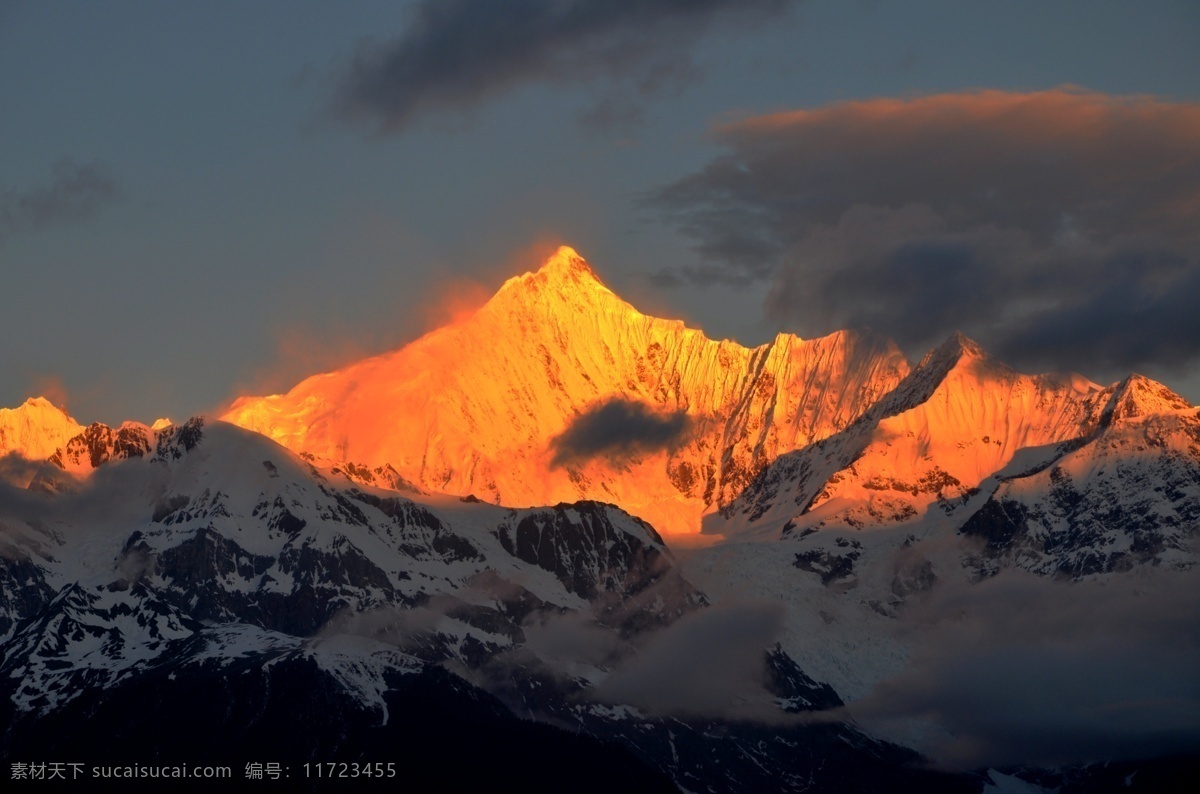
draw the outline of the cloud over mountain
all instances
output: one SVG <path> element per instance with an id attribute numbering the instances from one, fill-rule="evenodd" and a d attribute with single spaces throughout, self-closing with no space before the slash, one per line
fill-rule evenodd
<path id="1" fill-rule="evenodd" d="M 1065 584 L 1010 571 L 983 583 L 949 585 L 903 616 L 909 631 L 921 638 L 920 649 L 903 673 L 882 683 L 849 710 L 867 725 L 881 728 L 891 719 L 927 717 L 947 729 L 922 748 L 947 767 L 967 768 L 1020 763 L 1055 765 L 1091 758 L 1117 759 L 1192 751 L 1200 737 L 1200 692 L 1194 672 L 1200 659 L 1200 621 L 1195 602 L 1185 594 L 1196 591 L 1195 570 L 1157 577 L 1138 572 L 1127 577 Z"/>
<path id="2" fill-rule="evenodd" d="M 681 271 L 660 274 L 660 283 L 683 279 L 704 283 L 771 282 L 766 311 L 777 323 L 813 335 L 834 327 L 869 326 L 917 349 L 961 327 L 1017 364 L 1128 368 L 1185 364 L 1200 348 L 1200 322 L 1179 297 L 1200 287 L 1200 235 L 1194 222 L 1200 203 L 1200 104 L 1063 89 L 1030 93 L 988 91 L 851 102 L 751 118 L 716 130 L 728 151 L 701 170 L 657 191 L 651 205 L 696 242 L 701 262 Z"/>
<path id="3" fill-rule="evenodd" d="M 597 698 L 630 703 L 654 713 L 728 715 L 745 719 L 781 719 L 782 715 L 768 707 L 771 700 L 763 688 L 763 654 L 784 627 L 784 608 L 778 603 L 765 602 L 724 603 L 689 616 L 651 638 L 635 657 L 622 666 L 598 688 Z"/>
<path id="4" fill-rule="evenodd" d="M 682 411 L 664 413 L 653 409 L 641 402 L 620 398 L 614 398 L 595 405 L 576 418 L 566 430 L 552 441 L 553 456 L 552 465 L 560 466 L 596 458 L 622 459 L 634 455 L 673 449 L 684 442 L 690 426 L 688 416 Z"/>

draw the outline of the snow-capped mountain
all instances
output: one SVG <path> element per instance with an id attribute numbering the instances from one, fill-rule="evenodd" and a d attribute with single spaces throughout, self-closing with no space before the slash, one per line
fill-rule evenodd
<path id="1" fill-rule="evenodd" d="M 13 761 L 47 752 L 99 760 L 114 757 L 306 762 L 390 760 L 402 748 L 412 786 L 490 782 L 466 757 L 530 789 L 741 791 L 991 791 L 1002 785 L 1096 791 L 1135 780 L 1148 791 L 1180 770 L 1194 770 L 1200 727 L 1187 719 L 1195 617 L 1189 608 L 1200 516 L 1200 412 L 1164 386 L 1136 375 L 1105 388 L 1077 375 L 1021 375 L 957 334 L 912 367 L 891 342 L 848 332 L 808 341 L 785 335 L 753 350 L 638 312 L 607 289 L 576 253 L 564 247 L 539 270 L 509 280 L 479 312 L 397 351 L 303 381 L 287 394 L 238 400 L 225 419 L 82 426 L 42 398 L 0 416 L 0 746 Z M 955 717 L 955 703 L 974 703 L 1012 674 L 1011 692 L 1062 662 L 1076 700 L 1051 710 L 1046 736 L 1068 735 L 1062 710 L 1119 715 L 1103 741 L 1054 755 L 1008 748 L 1047 697 L 1015 694 L 1017 728 Z M 1103 643 L 1139 626 L 1139 651 L 1157 664 L 1152 676 Z M 974 647 L 988 645 L 1008 666 L 975 676 Z M 671 549 L 672 536 L 702 525 L 711 545 Z M 1039 619 L 1011 617 L 1008 598 L 1036 602 Z M 1123 675 L 1075 673 L 1108 658 Z M 1114 765 L 1081 769 L 1067 762 L 1103 759 Z M 921 752 L 958 771 L 934 770 Z M 1145 761 L 1169 750 L 1184 760 Z"/>
<path id="2" fill-rule="evenodd" d="M 14 453 L 31 460 L 44 460 L 85 429 L 61 408 L 42 397 L 30 398 L 16 409 L 0 408 L 0 456 Z"/>
<path id="3" fill-rule="evenodd" d="M 706 522 L 707 531 L 749 539 L 788 539 L 801 542 L 821 530 L 898 532 L 944 525 L 987 540 L 986 559 L 1005 556 L 1029 571 L 1078 576 L 1142 563 L 1192 565 L 1195 559 L 1185 548 L 1196 530 L 1200 506 L 1200 448 L 1196 442 L 1200 411 L 1164 386 L 1137 374 L 1104 389 L 1078 377 L 1023 376 L 991 359 L 971 341 L 958 335 L 927 356 L 899 386 L 844 432 L 774 460 L 736 500 Z M 836 577 L 857 553 L 843 550 L 823 562 L 825 575 Z"/>
<path id="4" fill-rule="evenodd" d="M 1004 473 L 987 485 L 988 500 L 963 523 L 962 533 L 987 540 L 979 562 L 984 574 L 1008 563 L 1036 573 L 1075 578 L 1147 564 L 1186 568 L 1195 564 L 1194 540 L 1200 521 L 1200 412 L 1164 386 L 1140 376 L 1132 376 L 1108 391 L 1095 433 L 1063 448 L 1062 454 L 1018 472 Z"/>
<path id="5" fill-rule="evenodd" d="M 92 756 L 112 742 L 74 724 L 81 713 L 121 721 L 120 733 L 142 736 L 146 713 L 158 714 L 158 737 L 147 740 L 156 755 L 180 753 L 193 739 L 191 728 L 168 727 L 171 709 L 189 708 L 226 730 L 254 733 L 284 721 L 285 706 L 253 691 L 260 686 L 316 691 L 341 705 L 321 741 L 362 753 L 353 736 L 406 730 L 403 705 L 423 691 L 454 703 L 468 694 L 475 705 L 456 705 L 474 720 L 482 710 L 502 724 L 530 716 L 580 732 L 583 754 L 598 754 L 617 741 L 619 764 L 644 780 L 714 781 L 729 773 L 743 791 L 778 775 L 793 789 L 804 779 L 878 781 L 913 757 L 911 752 L 873 739 L 847 724 L 788 724 L 789 714 L 841 706 L 837 693 L 804 674 L 766 635 L 747 635 L 751 671 L 729 671 L 740 688 L 733 706 L 781 723 L 774 727 L 730 723 L 721 706 L 670 718 L 656 710 L 653 697 L 638 694 L 639 654 L 706 627 L 708 601 L 684 576 L 654 528 L 614 507 L 590 501 L 518 510 L 452 497 L 407 498 L 319 468 L 259 435 L 225 423 L 194 420 L 150 433 L 149 444 L 127 446 L 85 476 L 62 472 L 75 485 L 52 492 L 24 490 L 18 503 L 4 503 L 4 593 L 0 666 L 6 752 L 13 756 L 51 747 Z M 257 714 L 211 715 L 196 689 L 210 686 L 259 703 Z M 958 778 L 913 770 L 903 775 L 915 785 L 954 786 Z M 728 748 L 720 737 L 733 730 L 759 742 Z M 826 748 L 796 759 L 784 751 L 800 743 Z M 329 758 L 292 748 L 284 756 L 297 761 Z M 761 743 L 769 733 L 785 743 Z"/>
<path id="6" fill-rule="evenodd" d="M 896 525 L 922 517 L 934 503 L 946 503 L 971 495 L 982 481 L 1014 461 L 1050 455 L 1059 443 L 1083 438 L 1096 426 L 1110 393 L 1080 377 L 1023 376 L 989 357 L 973 342 L 958 334 L 924 358 L 896 389 L 866 411 L 860 420 L 840 434 L 773 461 L 770 467 L 707 527 L 723 533 L 765 532 L 777 537 L 832 525 L 860 529 Z"/>
<path id="7" fill-rule="evenodd" d="M 751 350 L 729 341 L 715 341 L 679 322 L 644 316 L 605 287 L 578 254 L 564 246 L 540 270 L 510 279 L 475 315 L 438 330 L 397 351 L 307 379 L 286 394 L 239 400 L 224 418 L 324 462 L 393 467 L 400 476 L 431 491 L 477 496 L 496 503 L 524 505 L 591 499 L 617 503 L 666 532 L 695 532 L 704 511 L 733 499 L 771 459 L 842 430 L 900 381 L 909 366 L 896 346 L 883 340 L 845 332 L 807 341 L 783 333 L 770 343 Z M 589 460 L 556 459 L 554 441 L 590 409 L 614 399 L 648 407 L 657 414 L 681 416 L 680 433 L 667 444 Z"/>

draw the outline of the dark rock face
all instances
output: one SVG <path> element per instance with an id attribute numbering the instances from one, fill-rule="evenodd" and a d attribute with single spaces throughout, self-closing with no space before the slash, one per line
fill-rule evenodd
<path id="1" fill-rule="evenodd" d="M 192 538 L 164 551 L 160 556 L 160 572 L 168 582 L 180 589 L 194 593 L 224 577 L 234 575 L 244 579 L 252 579 L 262 575 L 274 563 L 271 558 L 251 554 L 209 527 L 198 530 Z M 217 615 L 199 615 L 204 619 Z"/>
<path id="2" fill-rule="evenodd" d="M 778 646 L 773 649 L 766 652 L 766 675 L 765 684 L 767 691 L 779 698 L 783 709 L 788 712 L 818 711 L 836 708 L 845 705 L 830 685 L 817 682 L 804 673 L 795 662 Z"/>
<path id="3" fill-rule="evenodd" d="M 212 529 L 200 529 L 193 538 L 162 552 L 158 557 L 158 571 L 165 583 L 164 596 L 199 619 L 221 622 L 243 620 L 268 628 L 303 636 L 313 634 L 346 603 L 345 590 L 368 583 L 374 587 L 381 580 L 387 585 L 386 576 L 352 553 L 328 560 L 306 549 L 288 550 L 277 559 L 250 553 Z M 299 575 L 295 586 L 286 591 L 264 590 L 270 579 L 268 572 L 278 564 L 278 571 Z M 246 588 L 221 586 L 226 581 L 246 582 Z"/>
<path id="4" fill-rule="evenodd" d="M 181 425 L 165 428 L 157 434 L 155 449 L 155 459 L 163 461 L 179 460 L 188 452 L 195 448 L 200 442 L 204 435 L 203 429 L 204 421 L 201 417 L 192 417 Z"/>
<path id="5" fill-rule="evenodd" d="M 300 542 L 286 544 L 276 557 L 250 553 L 213 527 L 200 528 L 192 537 L 154 555 L 154 571 L 163 581 L 163 596 L 202 621 L 248 621 L 255 625 L 299 636 L 311 636 L 346 606 L 367 609 L 394 604 L 406 604 L 409 600 L 395 590 L 387 574 L 348 540 L 333 549 L 317 549 Z"/>
<path id="6" fill-rule="evenodd" d="M 158 461 L 179 460 L 199 443 L 203 435 L 203 418 L 193 417 L 180 426 L 170 426 L 158 431 L 136 424 L 127 424 L 115 429 L 101 423 L 93 423 L 50 457 L 49 462 L 61 469 L 69 466 L 84 466 L 94 469 L 108 462 L 142 458 L 154 453 L 153 458 Z"/>
<path id="7" fill-rule="evenodd" d="M 552 573 L 567 591 L 592 602 L 598 619 L 627 637 L 664 626 L 707 603 L 705 597 L 682 577 L 657 533 L 649 525 L 611 505 L 587 501 L 534 511 L 519 519 L 512 515 L 494 530 L 504 550 L 518 559 Z"/>
<path id="8" fill-rule="evenodd" d="M 20 703 L 25 710 L 52 711 L 55 705 L 106 684 L 125 658 L 153 655 L 165 650 L 174 640 L 198 630 L 201 624 L 176 610 L 156 593 L 139 586 L 115 596 L 104 588 L 88 589 L 76 583 L 65 587 L 40 611 L 17 622 L 2 648 L 0 659 L 0 680 L 12 688 L 10 693 L 13 704 Z"/>
<path id="9" fill-rule="evenodd" d="M 155 505 L 152 517 L 152 521 L 158 523 L 162 522 L 170 516 L 187 507 L 190 501 L 190 497 L 184 493 L 171 496 L 165 496 L 159 499 Z"/>
<path id="10" fill-rule="evenodd" d="M 982 539 L 986 543 L 985 548 L 989 555 L 998 556 L 1012 548 L 1019 538 L 1023 538 L 1028 535 L 1027 515 L 1023 506 L 1016 502 L 991 499 L 965 522 L 960 531 L 965 535 Z"/>
<path id="11" fill-rule="evenodd" d="M 88 466 L 95 468 L 111 460 L 120 460 L 143 457 L 151 451 L 150 433 L 145 428 L 128 426 L 114 429 L 100 423 L 93 423 L 79 435 L 73 438 L 50 458 L 51 462 L 60 467 L 70 463 L 78 465 L 86 461 Z"/>
<path id="12" fill-rule="evenodd" d="M 342 474 L 352 481 L 361 484 L 385 488 L 396 491 L 419 495 L 425 493 L 420 488 L 402 476 L 390 465 L 381 466 L 372 468 L 366 466 L 348 462 L 339 467 L 334 467 L 331 473 Z"/>
<path id="13" fill-rule="evenodd" d="M 628 516 L 627 520 L 635 521 L 646 534 L 643 540 L 614 526 L 609 511 L 615 509 L 596 502 L 582 502 L 571 505 L 561 504 L 547 510 L 536 511 L 513 524 L 503 522 L 496 532 L 504 549 L 515 557 L 553 573 L 569 591 L 590 600 L 607 593 L 629 596 L 640 592 L 656 582 L 671 565 L 661 540 L 650 526 Z"/>
<path id="14" fill-rule="evenodd" d="M 818 574 L 823 584 L 827 586 L 850 579 L 854 573 L 854 565 L 861 555 L 861 542 L 838 537 L 833 544 L 834 549 L 818 548 L 796 553 L 794 566 L 800 570 Z"/>
<path id="15" fill-rule="evenodd" d="M 23 617 L 36 614 L 44 608 L 54 596 L 55 591 L 46 581 L 43 568 L 31 559 L 28 552 L 14 550 L 0 556 L 0 637 L 6 635 L 16 622 Z"/>
<path id="16" fill-rule="evenodd" d="M 402 498 L 386 498 L 353 489 L 346 494 L 350 499 L 369 505 L 384 514 L 391 521 L 385 531 L 406 555 L 419 559 L 437 557 L 447 562 L 460 561 L 483 560 L 483 555 L 468 539 L 454 533 L 438 518 L 428 510 Z"/>

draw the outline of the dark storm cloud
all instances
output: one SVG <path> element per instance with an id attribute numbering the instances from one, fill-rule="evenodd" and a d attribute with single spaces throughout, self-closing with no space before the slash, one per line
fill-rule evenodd
<path id="1" fill-rule="evenodd" d="M 334 113 L 345 118 L 367 118 L 383 132 L 395 132 L 426 111 L 465 108 L 523 83 L 547 81 L 589 82 L 602 78 L 616 79 L 643 97 L 688 83 L 697 71 L 689 53 L 693 44 L 718 18 L 749 22 L 764 19 L 789 5 L 793 0 L 645 0 L 623 3 L 604 0 L 492 0 L 426 0 L 414 7 L 408 27 L 394 40 L 361 45 L 339 83 L 333 102 Z M 638 114 L 637 108 L 605 98 L 590 115 L 593 121 L 611 123 L 615 115 Z"/>
<path id="2" fill-rule="evenodd" d="M 687 415 L 680 411 L 665 413 L 656 411 L 646 404 L 618 397 L 596 404 L 574 419 L 564 432 L 551 441 L 553 454 L 551 465 L 557 467 L 598 457 L 619 460 L 635 455 L 674 449 L 684 442 L 691 425 Z"/>
<path id="3" fill-rule="evenodd" d="M 1200 328 L 1180 295 L 1195 294 L 1200 253 L 1200 104 L 1119 97 L 1064 89 L 1027 94 L 980 92 L 901 100 L 872 100 L 754 118 L 718 130 L 730 150 L 703 170 L 657 192 L 650 202 L 698 246 L 699 264 L 658 277 L 659 285 L 682 280 L 704 283 L 772 282 L 766 309 L 776 322 L 815 336 L 840 327 L 869 327 L 892 336 L 911 349 L 931 345 L 960 327 L 1020 363 L 1131 368 L 1152 364 L 1181 367 L 1200 356 Z"/>
<path id="4" fill-rule="evenodd" d="M 78 223 L 92 218 L 103 205 L 117 196 L 116 183 L 103 167 L 94 163 L 82 165 L 65 158 L 54 165 L 49 185 L 21 191 L 7 192 L 0 196 L 0 243 L 12 235 L 53 225 Z"/>
<path id="5" fill-rule="evenodd" d="M 1092 581 L 1062 583 L 1011 571 L 983 583 L 947 586 L 903 618 L 909 625 L 917 650 L 904 673 L 877 686 L 869 696 L 850 707 L 851 714 L 868 728 L 888 732 L 892 720 L 930 719 L 944 729 L 924 750 L 945 766 L 966 769 L 1010 764 L 1053 765 L 1108 759 L 1152 757 L 1193 750 L 1200 745 L 1200 610 L 1195 598 L 1200 572 L 1149 570 Z"/>
<path id="6" fill-rule="evenodd" d="M 1129 370 L 1153 363 L 1176 373 L 1194 365 L 1200 350 L 1200 310 L 1196 307 L 1200 290 L 1200 255 L 1147 246 L 1111 251 L 1101 263 L 1104 281 L 1076 300 L 1064 300 L 1061 310 L 1033 315 L 1021 326 L 1012 329 L 1001 339 L 998 354 L 1015 359 L 1021 357 L 1043 366 L 1053 366 L 1057 359 L 1085 361 L 1110 370 Z M 1155 275 L 1167 274 L 1156 282 Z"/>

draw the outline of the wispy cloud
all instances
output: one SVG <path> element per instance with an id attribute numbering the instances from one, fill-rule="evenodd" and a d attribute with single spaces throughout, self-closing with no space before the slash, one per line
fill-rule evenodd
<path id="1" fill-rule="evenodd" d="M 480 2 L 473 0 L 425 0 L 414 7 L 408 26 L 394 39 L 361 45 L 340 77 L 331 110 L 341 118 L 368 121 L 383 133 L 395 133 L 426 112 L 464 109 L 523 84 L 542 82 L 589 84 L 604 80 L 620 82 L 627 95 L 645 97 L 689 83 L 698 71 L 690 52 L 701 36 L 717 23 L 754 23 L 769 18 L 791 4 L 793 0 L 646 0 L 629 4 L 602 0 L 516 0 Z M 612 123 L 616 117 L 637 117 L 637 104 L 603 99 L 588 117 L 597 123 Z"/>
<path id="2" fill-rule="evenodd" d="M 83 222 L 94 216 L 105 205 L 118 196 L 116 183 L 105 167 L 95 163 L 81 165 L 70 159 L 62 159 L 54 165 L 49 184 L 20 191 L 10 191 L 0 194 L 0 244 L 13 235 L 57 225 L 65 225 Z"/>

